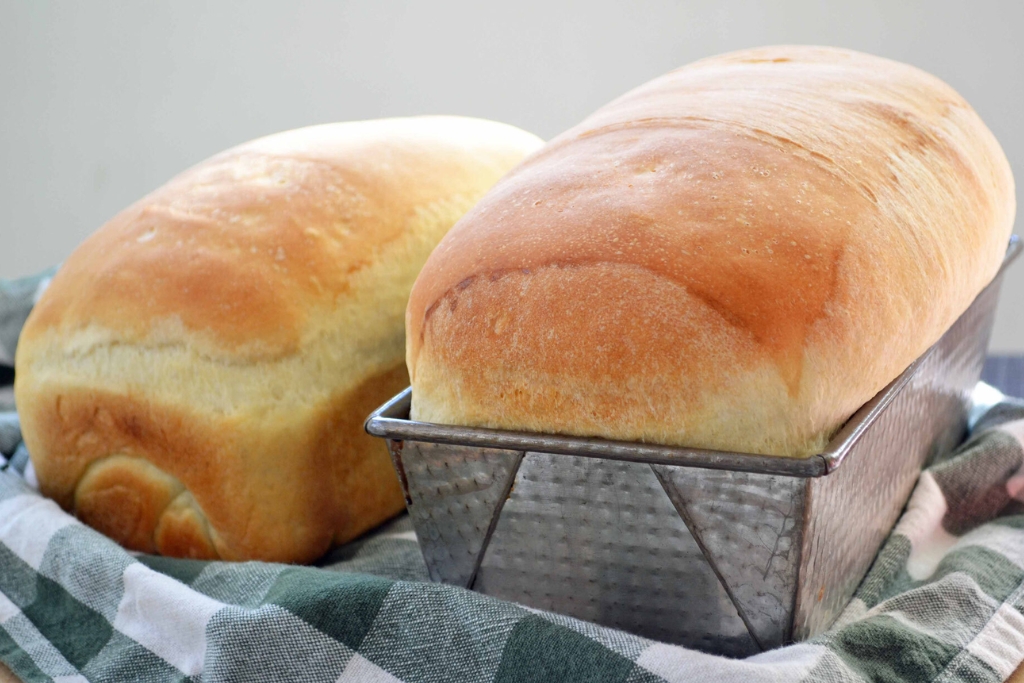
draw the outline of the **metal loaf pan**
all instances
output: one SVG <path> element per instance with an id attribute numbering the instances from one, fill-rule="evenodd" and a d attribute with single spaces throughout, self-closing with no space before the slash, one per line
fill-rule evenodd
<path id="1" fill-rule="evenodd" d="M 964 436 L 970 393 L 980 377 L 1003 273 L 1021 249 L 1014 236 L 1000 272 L 938 342 L 848 420 L 820 455 L 797 459 L 424 423 L 409 420 L 410 390 L 404 391 L 372 414 L 365 425 L 368 433 L 386 438 L 430 575 L 435 580 L 708 652 L 742 656 L 813 636 L 828 628 L 849 601 L 902 510 L 924 463 L 953 449 Z"/>

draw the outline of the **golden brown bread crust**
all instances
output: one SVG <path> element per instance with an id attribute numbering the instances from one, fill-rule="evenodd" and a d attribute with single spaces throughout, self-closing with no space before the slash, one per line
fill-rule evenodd
<path id="1" fill-rule="evenodd" d="M 400 511 L 404 502 L 383 443 L 364 434 L 362 422 L 370 411 L 405 386 L 403 315 L 408 293 L 421 264 L 446 231 L 499 177 L 542 142 L 537 137 L 503 124 L 455 117 L 426 117 L 326 125 L 288 132 L 241 145 L 188 170 L 111 220 L 78 248 L 64 264 L 25 325 L 17 350 L 15 391 L 24 434 L 43 492 L 131 549 L 179 556 L 300 562 L 315 559 L 334 541 L 345 542 Z"/>
<path id="2" fill-rule="evenodd" d="M 413 289 L 407 313 L 407 358 L 413 385 L 413 417 L 426 421 L 616 438 L 748 452 L 803 456 L 817 452 L 845 419 L 936 340 L 998 271 L 1015 213 L 1013 178 L 1001 148 L 970 106 L 943 82 L 910 66 L 841 49 L 772 46 L 698 61 L 631 91 L 554 140 L 503 179 L 449 233 L 428 260 Z"/>

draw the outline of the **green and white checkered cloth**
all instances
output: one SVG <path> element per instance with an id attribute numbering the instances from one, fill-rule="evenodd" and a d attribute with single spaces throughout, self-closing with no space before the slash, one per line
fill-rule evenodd
<path id="1" fill-rule="evenodd" d="M 243 681 L 272 680 L 388 682 L 505 681 L 623 682 L 702 681 L 752 683 L 802 681 L 1002 681 L 1012 673 L 1024 655 L 1024 403 L 1003 399 L 981 417 L 970 440 L 957 453 L 923 473 L 906 511 L 851 604 L 831 631 L 813 640 L 738 661 L 711 656 L 505 602 L 454 587 L 429 583 L 410 523 L 405 516 L 361 540 L 333 551 L 318 567 L 177 560 L 130 553 L 74 519 L 37 493 L 14 413 L 0 414 L 0 451 L 9 462 L 0 473 L 0 660 L 28 681 Z M 15 335 L 2 329 L 4 319 L 23 321 L 37 287 L 0 282 L 0 358 L 12 358 Z"/>

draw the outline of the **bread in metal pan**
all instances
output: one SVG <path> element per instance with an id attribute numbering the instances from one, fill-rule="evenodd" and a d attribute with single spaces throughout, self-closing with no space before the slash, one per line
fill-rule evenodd
<path id="1" fill-rule="evenodd" d="M 403 509 L 403 498 L 383 442 L 365 435 L 361 424 L 370 411 L 406 385 L 403 317 L 409 290 L 424 260 L 446 231 L 502 175 L 542 143 L 537 137 L 503 124 L 457 117 L 427 117 L 323 125 L 274 135 L 231 149 L 181 174 L 107 223 L 68 258 L 26 323 L 17 351 L 15 392 L 25 438 L 43 492 L 131 549 L 180 556 L 297 562 L 315 559 L 333 542 L 347 541 Z"/>
<path id="2" fill-rule="evenodd" d="M 496 185 L 439 244 L 414 286 L 407 314 L 407 359 L 413 386 L 412 416 L 423 421 L 580 435 L 795 457 L 816 453 L 848 417 L 938 339 L 996 273 L 1004 254 L 1016 209 L 1011 168 L 995 139 L 969 105 L 944 82 L 911 66 L 846 50 L 814 47 L 768 47 L 704 59 L 656 79 L 619 98 L 555 139 Z"/>

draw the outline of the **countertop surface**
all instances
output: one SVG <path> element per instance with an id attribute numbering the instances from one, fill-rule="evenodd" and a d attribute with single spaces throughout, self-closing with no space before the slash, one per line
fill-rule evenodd
<path id="1" fill-rule="evenodd" d="M 1007 395 L 1019 397 L 1024 397 L 1024 355 L 1014 355 L 992 354 L 987 360 L 982 373 L 982 380 L 992 385 Z"/>

